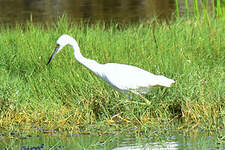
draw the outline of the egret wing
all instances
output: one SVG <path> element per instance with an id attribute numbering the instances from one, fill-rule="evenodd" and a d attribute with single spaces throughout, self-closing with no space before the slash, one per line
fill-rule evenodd
<path id="1" fill-rule="evenodd" d="M 105 64 L 104 78 L 103 79 L 110 84 L 115 87 L 121 90 L 126 90 L 142 88 L 149 88 L 155 85 L 157 85 L 156 78 L 157 76 L 140 68 L 134 66 L 123 64 L 111 63 L 107 63 L 109 64 Z"/>

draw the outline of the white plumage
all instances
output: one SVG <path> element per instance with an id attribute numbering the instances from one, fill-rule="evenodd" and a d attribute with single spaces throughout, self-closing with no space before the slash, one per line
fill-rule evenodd
<path id="1" fill-rule="evenodd" d="M 74 56 L 76 60 L 85 66 L 93 72 L 98 76 L 108 83 L 114 88 L 119 91 L 127 92 L 131 92 L 137 94 L 145 94 L 149 92 L 151 88 L 155 86 L 159 86 L 170 87 L 172 83 L 176 82 L 175 81 L 161 75 L 155 75 L 149 72 L 137 67 L 129 65 L 123 64 L 114 63 L 100 64 L 98 63 L 94 60 L 88 59 L 82 56 L 80 52 L 80 49 L 75 39 L 74 40 L 71 36 L 65 34 L 61 35 L 57 41 L 57 46 L 55 50 L 49 60 L 48 65 L 52 59 L 64 46 L 68 45 L 72 46 L 72 47 L 74 51 Z"/>

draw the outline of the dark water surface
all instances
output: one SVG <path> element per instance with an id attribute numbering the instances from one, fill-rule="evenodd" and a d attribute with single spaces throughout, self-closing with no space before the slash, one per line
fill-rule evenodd
<path id="1" fill-rule="evenodd" d="M 175 11 L 175 0 L 93 0 L 33 0 L 0 0 L 0 24 L 8 24 L 23 23 L 27 21 L 32 17 L 33 22 L 43 23 L 50 22 L 65 14 L 74 20 L 84 19 L 97 20 L 110 20 L 114 19 L 120 21 L 136 21 L 142 19 L 148 19 L 154 17 L 156 14 L 160 19 L 169 18 Z"/>

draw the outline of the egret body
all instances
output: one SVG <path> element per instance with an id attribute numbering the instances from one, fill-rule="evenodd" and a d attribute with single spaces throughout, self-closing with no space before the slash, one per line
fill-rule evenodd
<path id="1" fill-rule="evenodd" d="M 137 94 L 145 94 L 149 92 L 152 87 L 159 86 L 170 87 L 172 83 L 176 82 L 175 81 L 161 75 L 155 75 L 149 72 L 137 67 L 129 65 L 116 63 L 111 63 L 101 64 L 95 61 L 95 60 L 84 58 L 80 52 L 80 49 L 75 39 L 68 35 L 64 34 L 58 38 L 57 42 L 57 46 L 55 50 L 51 56 L 48 62 L 48 64 L 50 63 L 53 58 L 64 46 L 68 45 L 72 46 L 72 47 L 74 51 L 74 56 L 77 61 L 93 72 L 109 84 L 114 88 L 119 91 L 126 92 L 131 92 Z"/>

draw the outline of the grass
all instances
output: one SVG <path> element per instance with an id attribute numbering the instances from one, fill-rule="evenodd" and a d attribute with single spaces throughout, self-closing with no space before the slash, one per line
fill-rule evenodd
<path id="1" fill-rule="evenodd" d="M 224 94 L 225 84 L 225 64 L 224 60 L 225 52 L 225 24 L 222 20 L 213 18 L 189 19 L 178 19 L 168 24 L 164 23 L 145 23 L 123 27 L 113 23 L 108 25 L 102 24 L 89 25 L 82 23 L 80 25 L 70 24 L 67 18 L 61 18 L 53 25 L 35 25 L 30 21 L 24 26 L 17 25 L 14 29 L 3 25 L 0 31 L 0 125 L 0 130 L 5 133 L 30 132 L 42 132 L 51 133 L 56 131 L 63 132 L 87 132 L 97 130 L 104 133 L 130 127 L 139 131 L 144 130 L 172 128 L 179 129 L 222 129 L 225 125 L 225 98 Z M 151 100 L 151 105 L 145 103 L 143 99 L 134 95 L 131 100 L 127 100 L 127 95 L 117 93 L 117 92 L 74 59 L 71 47 L 67 47 L 55 57 L 51 64 L 47 66 L 47 62 L 56 45 L 57 38 L 64 33 L 70 34 L 77 40 L 84 56 L 95 60 L 101 63 L 114 62 L 134 65 L 145 69 L 155 74 L 162 74 L 177 81 L 172 88 L 156 88 L 144 98 Z"/>
<path id="2" fill-rule="evenodd" d="M 190 16 L 198 19 L 203 15 L 208 15 L 210 14 L 211 16 L 218 17 L 225 19 L 225 0 L 219 0 L 215 1 L 207 0 L 185 0 L 184 3 L 185 7 L 185 11 L 184 13 L 180 13 L 180 11 L 179 4 L 180 6 L 179 0 L 175 0 L 176 14 L 177 17 L 180 17 L 181 14 L 184 18 L 185 17 L 189 18 Z"/>

